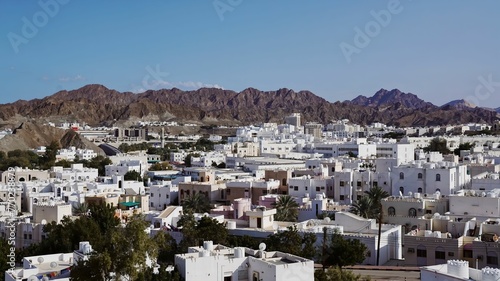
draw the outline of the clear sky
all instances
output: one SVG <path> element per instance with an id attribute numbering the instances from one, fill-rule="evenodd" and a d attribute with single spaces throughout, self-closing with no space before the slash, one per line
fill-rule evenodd
<path id="1" fill-rule="evenodd" d="M 472 1 L 429 0 L 415 1 L 408 0 L 346 1 L 321 0 L 313 1 L 289 0 L 160 0 L 142 1 L 46 0 L 34 1 L 4 0 L 0 3 L 0 104 L 23 99 L 42 98 L 63 89 L 75 89 L 87 84 L 102 84 L 109 88 L 124 91 L 177 87 L 188 91 L 205 85 L 240 91 L 251 86 L 264 91 L 285 88 L 310 91 L 330 101 L 351 99 L 360 94 L 371 96 L 381 88 L 410 92 L 437 105 L 456 99 L 472 99 L 481 106 L 500 107 L 500 0 Z"/>

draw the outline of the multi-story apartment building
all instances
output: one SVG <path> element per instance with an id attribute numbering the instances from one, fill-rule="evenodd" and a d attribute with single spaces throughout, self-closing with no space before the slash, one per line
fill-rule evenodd
<path id="1" fill-rule="evenodd" d="M 467 166 L 451 162 L 444 162 L 430 163 L 420 160 L 414 162 L 393 167 L 391 173 L 392 195 L 398 196 L 401 194 L 405 195 L 409 192 L 427 194 L 432 194 L 437 191 L 445 195 L 451 194 L 465 187 L 470 181 L 470 176 L 467 172 Z"/>

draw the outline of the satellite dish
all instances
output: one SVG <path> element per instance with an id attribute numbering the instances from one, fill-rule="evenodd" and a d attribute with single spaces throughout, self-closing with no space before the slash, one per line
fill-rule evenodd
<path id="1" fill-rule="evenodd" d="M 34 275 L 33 275 L 27 278 L 29 279 L 26 280 L 31 281 L 39 281 L 38 277 Z"/>
<path id="2" fill-rule="evenodd" d="M 47 223 L 48 222 L 44 219 L 42 219 L 41 222 L 42 225 L 46 225 Z"/>
<path id="3" fill-rule="evenodd" d="M 332 220 L 328 217 L 325 217 L 324 220 L 324 222 L 328 223 Z"/>
<path id="4" fill-rule="evenodd" d="M 58 263 L 53 261 L 53 262 L 50 263 L 50 267 L 52 268 L 56 268 L 58 265 Z"/>
<path id="5" fill-rule="evenodd" d="M 44 262 L 44 258 L 42 257 L 38 257 L 37 261 L 40 263 L 43 263 Z"/>
<path id="6" fill-rule="evenodd" d="M 264 243 L 260 243 L 259 245 L 259 249 L 260 251 L 264 251 L 266 248 L 266 244 Z"/>

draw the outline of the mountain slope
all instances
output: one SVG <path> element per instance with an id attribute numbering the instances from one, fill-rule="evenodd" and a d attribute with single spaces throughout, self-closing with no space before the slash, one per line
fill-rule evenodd
<path id="1" fill-rule="evenodd" d="M 417 109 L 427 107 L 434 107 L 433 103 L 426 102 L 415 95 L 410 93 L 404 93 L 397 89 L 389 90 L 382 89 L 377 91 L 374 96 L 370 97 L 363 96 L 361 95 L 349 102 L 356 105 L 365 106 L 378 107 L 390 105 L 394 104 L 399 103 L 404 107 L 413 109 Z"/>
<path id="2" fill-rule="evenodd" d="M 0 118 L 5 122 L 22 116 L 44 121 L 58 122 L 62 120 L 85 122 L 91 125 L 132 124 L 140 119 L 155 120 L 171 120 L 211 124 L 237 125 L 266 122 L 282 122 L 287 115 L 294 112 L 301 112 L 305 121 L 314 121 L 324 123 L 346 118 L 358 124 L 369 124 L 373 122 L 380 122 L 391 125 L 408 126 L 417 126 L 455 124 L 471 122 L 491 122 L 496 119 L 496 113 L 478 108 L 461 110 L 451 107 L 440 108 L 424 101 L 412 94 L 405 94 L 396 89 L 391 91 L 380 90 L 371 98 L 359 97 L 352 101 L 330 103 L 308 91 L 297 92 L 285 88 L 274 91 L 261 91 L 250 87 L 240 92 L 211 88 L 202 88 L 195 91 L 184 91 L 177 89 L 150 90 L 139 94 L 117 92 L 100 85 L 88 85 L 79 89 L 68 91 L 61 91 L 46 98 L 0 105 Z"/>

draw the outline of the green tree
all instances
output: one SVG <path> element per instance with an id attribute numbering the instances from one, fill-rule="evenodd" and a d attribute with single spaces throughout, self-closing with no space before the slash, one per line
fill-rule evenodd
<path id="1" fill-rule="evenodd" d="M 90 207 L 88 203 L 79 203 L 78 205 L 73 207 L 72 209 L 73 215 L 78 216 L 86 215 L 89 213 L 90 209 Z"/>
<path id="2" fill-rule="evenodd" d="M 431 140 L 428 146 L 424 148 L 425 153 L 426 152 L 435 151 L 439 152 L 443 154 L 449 154 L 452 152 L 448 149 L 447 144 L 447 140 L 444 138 L 439 138 L 439 137 Z"/>
<path id="3" fill-rule="evenodd" d="M 131 180 L 136 181 L 142 181 L 142 177 L 141 177 L 140 173 L 134 170 L 130 170 L 132 171 L 128 171 L 124 176 L 124 180 L 129 181 Z"/>
<path id="4" fill-rule="evenodd" d="M 172 170 L 172 166 L 167 162 L 160 162 L 153 164 L 149 169 L 149 171 L 159 171 Z"/>
<path id="5" fill-rule="evenodd" d="M 280 221 L 286 221 L 293 222 L 297 221 L 298 217 L 298 208 L 299 206 L 292 196 L 288 195 L 283 195 L 279 197 L 277 202 L 273 203 L 273 206 L 276 208 L 277 212 L 275 215 L 275 220 Z"/>
<path id="6" fill-rule="evenodd" d="M 375 213 L 374 213 L 372 200 L 367 196 L 363 196 L 356 202 L 355 202 L 351 205 L 350 212 L 351 212 L 359 216 L 366 218 L 371 218 L 375 216 Z"/>
<path id="7" fill-rule="evenodd" d="M 53 166 L 54 166 L 56 159 L 57 151 L 61 148 L 59 142 L 55 141 L 52 141 L 46 148 L 46 153 L 42 156 L 41 160 L 41 164 L 43 169 L 49 169 Z"/>
<path id="8" fill-rule="evenodd" d="M 460 155 L 460 151 L 462 150 L 466 150 L 469 151 L 473 148 L 473 144 L 469 143 L 471 142 L 467 142 L 465 143 L 459 144 L 459 147 L 455 149 L 454 150 L 454 154 L 456 155 Z"/>
<path id="9" fill-rule="evenodd" d="M 375 214 L 376 215 L 377 215 L 381 212 L 382 208 L 382 207 L 381 203 L 382 199 L 389 197 L 389 193 L 380 187 L 378 186 L 373 186 L 375 187 L 371 187 L 368 191 L 365 191 L 366 197 L 367 195 L 370 199 L 373 205 L 372 209 Z"/>
<path id="10" fill-rule="evenodd" d="M 209 213 L 212 208 L 212 207 L 207 197 L 200 193 L 196 193 L 185 197 L 182 201 L 181 204 L 185 212 L 202 213 Z"/>
<path id="11" fill-rule="evenodd" d="M 323 265 L 325 268 L 329 266 L 337 266 L 341 268 L 352 265 L 358 264 L 363 262 L 366 256 L 368 250 L 365 244 L 356 239 L 344 239 L 340 233 L 334 232 L 329 235 L 326 228 L 324 229 L 326 241 L 323 241 L 324 245 L 322 260 Z"/>
<path id="12" fill-rule="evenodd" d="M 184 162 L 185 166 L 187 167 L 191 167 L 192 165 L 192 156 L 193 158 L 192 154 L 189 154 L 185 157 Z"/>
<path id="13" fill-rule="evenodd" d="M 278 232 L 269 236 L 265 241 L 266 247 L 269 251 L 277 251 L 286 252 L 295 255 L 300 255 L 302 248 L 302 237 L 298 232 L 296 226 L 290 226 L 287 230 Z"/>
<path id="14" fill-rule="evenodd" d="M 79 161 L 84 164 L 85 167 L 93 168 L 98 169 L 98 173 L 100 176 L 104 176 L 105 174 L 105 166 L 108 165 L 112 164 L 112 161 L 107 157 L 101 156 L 103 155 L 97 155 L 99 156 L 93 158 L 89 161 L 81 160 L 83 161 Z"/>
<path id="15" fill-rule="evenodd" d="M 335 267 L 331 267 L 326 270 L 316 270 L 314 274 L 314 280 L 317 281 L 357 281 L 362 280 L 360 275 L 356 274 L 351 271 L 347 270 L 343 270 L 339 267 L 337 266 L 333 266 Z"/>

